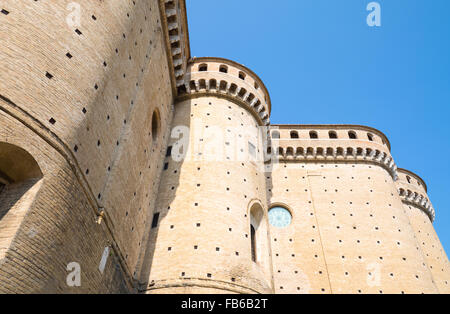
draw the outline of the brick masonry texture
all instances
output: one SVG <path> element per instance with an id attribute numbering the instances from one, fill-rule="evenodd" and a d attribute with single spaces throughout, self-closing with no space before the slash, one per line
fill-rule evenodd
<path id="1" fill-rule="evenodd" d="M 0 293 L 437 293 L 450 293 L 450 268 L 448 259 L 433 227 L 435 212 L 428 197 L 425 182 L 411 171 L 397 168 L 391 155 L 389 141 L 382 132 L 365 126 L 333 125 L 270 125 L 271 98 L 263 82 L 253 71 L 233 61 L 220 58 L 190 58 L 185 0 L 14 1 L 4 0 L 0 3 L 0 204 Z M 285 207 L 292 216 L 292 223 L 285 228 L 273 227 L 269 221 L 269 210 L 275 206 Z M 70 286 L 67 281 L 71 263 L 80 264 L 81 286 Z M 185 139 L 189 145 L 180 150 L 177 145 L 182 137 L 176 131 L 180 126 L 189 128 Z M 211 142 L 217 143 L 219 158 L 208 159 Z M 174 160 L 171 156 L 185 153 L 193 158 Z"/>

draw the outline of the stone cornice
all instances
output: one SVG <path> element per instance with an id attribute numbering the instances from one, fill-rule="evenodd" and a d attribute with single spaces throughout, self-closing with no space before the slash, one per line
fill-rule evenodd
<path id="1" fill-rule="evenodd" d="M 202 72 L 189 73 L 185 79 L 190 81 L 185 83 L 182 91 L 180 90 L 178 101 L 191 97 L 198 97 L 201 95 L 213 95 L 219 97 L 231 99 L 235 102 L 239 103 L 256 117 L 260 124 L 266 126 L 270 125 L 270 115 L 268 111 L 268 104 L 265 99 L 260 97 L 260 93 L 246 82 L 237 78 L 232 78 L 231 76 L 218 72 L 210 72 L 206 71 Z"/>
<path id="2" fill-rule="evenodd" d="M 410 190 L 406 190 L 403 188 L 399 188 L 398 191 L 399 195 L 404 203 L 413 205 L 418 207 L 426 213 L 429 217 L 432 223 L 435 219 L 435 211 L 431 203 L 428 198 L 424 195 L 418 192 L 414 192 Z"/>
<path id="3" fill-rule="evenodd" d="M 292 162 L 362 162 L 369 162 L 380 166 L 387 170 L 396 182 L 398 178 L 397 167 L 391 155 L 376 149 L 356 147 L 297 147 L 294 151 L 293 147 L 278 147 L 278 151 L 272 152 L 278 160 Z"/>
<path id="4" fill-rule="evenodd" d="M 188 26 L 185 0 L 159 0 L 159 7 L 161 16 L 161 20 L 164 32 L 167 53 L 167 57 L 171 75 L 171 82 L 174 95 L 177 95 L 178 91 L 178 87 L 184 85 L 184 79 L 186 72 L 187 64 L 190 57 L 190 48 Z"/>

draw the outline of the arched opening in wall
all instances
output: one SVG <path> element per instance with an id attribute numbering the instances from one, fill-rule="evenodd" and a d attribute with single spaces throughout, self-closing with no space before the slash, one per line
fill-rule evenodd
<path id="1" fill-rule="evenodd" d="M 280 139 L 280 132 L 278 131 L 273 131 L 272 134 L 271 133 L 273 139 Z"/>
<path id="2" fill-rule="evenodd" d="M 238 97 L 243 98 L 245 98 L 243 97 L 247 94 L 247 90 L 245 88 L 241 88 L 238 94 Z"/>
<path id="3" fill-rule="evenodd" d="M 36 195 L 41 184 L 43 175 L 36 161 L 28 152 L 17 146 L 7 143 L 0 142 L 0 259 L 10 245 L 23 219 L 28 212 L 28 209 L 32 207 Z"/>
<path id="4" fill-rule="evenodd" d="M 205 72 L 209 69 L 208 68 L 207 64 L 200 64 L 198 70 L 199 68 L 199 72 Z"/>
<path id="5" fill-rule="evenodd" d="M 254 99 L 255 99 L 255 95 L 251 93 L 250 94 L 246 100 L 247 103 L 251 104 Z"/>
<path id="6" fill-rule="evenodd" d="M 250 227 L 249 225 L 250 233 L 250 245 L 251 255 L 252 261 L 259 264 L 264 267 L 268 265 L 269 250 L 268 237 L 268 228 L 264 214 L 264 211 L 262 207 L 259 203 L 254 203 L 250 209 Z"/>
<path id="7" fill-rule="evenodd" d="M 211 89 L 217 89 L 217 81 L 215 79 L 211 79 L 209 83 L 210 90 Z"/>
<path id="8" fill-rule="evenodd" d="M 200 90 L 205 89 L 206 89 L 206 81 L 204 79 L 200 79 L 202 80 L 199 80 L 199 88 Z"/>
<path id="9" fill-rule="evenodd" d="M 329 138 L 332 139 L 337 139 L 338 137 L 336 132 L 334 131 L 329 131 Z"/>
<path id="10" fill-rule="evenodd" d="M 411 177 L 407 176 L 406 175 L 407 182 L 410 183 L 411 183 Z"/>
<path id="11" fill-rule="evenodd" d="M 232 83 L 230 86 L 230 90 L 229 88 L 230 93 L 235 94 L 237 92 L 237 88 L 238 88 L 236 84 Z"/>
<path id="12" fill-rule="evenodd" d="M 219 69 L 220 72 L 224 73 L 228 73 L 228 67 L 224 65 L 221 65 Z"/>
<path id="13" fill-rule="evenodd" d="M 350 139 L 357 139 L 357 136 L 355 132 L 353 131 L 349 131 L 348 134 Z"/>
<path id="14" fill-rule="evenodd" d="M 246 74 L 242 72 L 239 72 L 239 78 L 243 80 L 245 80 L 246 76 Z"/>
<path id="15" fill-rule="evenodd" d="M 293 147 L 288 147 L 286 151 L 286 156 L 289 156 L 293 157 L 294 155 L 294 151 Z"/>
<path id="16" fill-rule="evenodd" d="M 153 144 L 155 144 L 159 136 L 160 128 L 160 115 L 158 110 L 156 109 L 155 109 L 152 116 L 151 132 L 152 136 Z"/>
<path id="17" fill-rule="evenodd" d="M 297 131 L 291 131 L 290 134 L 291 139 L 299 139 L 299 135 Z"/>
<path id="18" fill-rule="evenodd" d="M 225 81 L 220 81 L 219 90 L 222 91 L 226 91 L 227 87 L 227 82 Z"/>
<path id="19" fill-rule="evenodd" d="M 375 150 L 375 153 L 374 158 L 380 158 L 381 156 L 381 152 L 379 150 Z"/>
<path id="20" fill-rule="evenodd" d="M 311 139 L 318 139 L 318 133 L 315 131 L 310 131 L 309 134 Z"/>
<path id="21" fill-rule="evenodd" d="M 369 141 L 374 141 L 374 136 L 372 134 L 369 133 L 367 134 Z"/>

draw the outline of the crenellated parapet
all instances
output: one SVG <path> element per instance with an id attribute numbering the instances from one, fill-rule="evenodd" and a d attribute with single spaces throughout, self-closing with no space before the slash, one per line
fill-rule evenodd
<path id="1" fill-rule="evenodd" d="M 435 211 L 428 197 L 427 192 L 427 187 L 424 181 L 417 175 L 410 171 L 403 169 L 398 169 L 399 176 L 399 180 L 397 182 L 398 191 L 399 195 L 404 203 L 413 205 L 419 208 L 425 212 L 429 217 L 432 222 L 435 220 Z"/>
<path id="2" fill-rule="evenodd" d="M 390 153 L 390 145 L 386 136 L 378 130 L 368 127 L 352 125 L 276 125 L 271 127 L 271 144 L 268 148 L 267 155 L 277 156 L 278 159 L 284 161 L 315 162 L 319 161 L 364 162 L 370 162 L 378 165 L 386 169 L 391 175 L 394 181 L 398 179 L 397 166 L 393 158 Z"/>
<path id="3" fill-rule="evenodd" d="M 270 123 L 270 116 L 271 104 L 269 94 L 264 84 L 257 75 L 247 68 L 235 62 L 226 59 L 205 57 L 193 59 L 188 67 L 186 78 L 186 83 L 178 89 L 180 98 L 197 97 L 203 96 L 208 94 L 217 96 L 227 98 L 239 104 L 251 112 L 260 123 L 262 125 L 268 126 Z"/>
<path id="4" fill-rule="evenodd" d="M 190 55 L 189 36 L 186 12 L 185 1 L 175 0 L 160 0 L 160 9 L 163 19 L 162 23 L 165 31 L 167 51 L 169 52 L 167 56 L 170 67 L 172 70 L 171 72 L 173 88 L 175 93 L 180 86 L 184 85 L 187 65 Z"/>

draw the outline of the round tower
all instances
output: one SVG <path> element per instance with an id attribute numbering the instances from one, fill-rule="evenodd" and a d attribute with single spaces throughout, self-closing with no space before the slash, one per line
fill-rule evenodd
<path id="1" fill-rule="evenodd" d="M 232 61 L 216 58 L 199 58 L 192 60 L 188 67 L 186 84 L 178 90 L 182 93 L 177 101 L 169 147 L 167 154 L 143 272 L 141 277 L 142 289 L 149 293 L 273 293 L 266 190 L 264 177 L 263 140 L 267 130 L 264 126 L 269 124 L 270 97 L 262 81 L 249 69 Z"/>
<path id="2" fill-rule="evenodd" d="M 437 289 L 423 257 L 419 250 L 419 245 L 397 192 L 398 171 L 391 154 L 389 141 L 383 133 L 372 128 L 355 125 L 282 125 L 271 127 L 272 142 L 279 145 L 278 149 L 271 148 L 280 158 L 279 165 L 267 178 L 272 206 L 282 207 L 288 218 L 286 224 L 279 226 L 275 220 L 271 229 L 275 289 L 276 293 L 421 293 L 436 293 Z M 272 208 L 268 214 L 272 219 Z M 275 208 L 274 217 L 278 215 Z"/>
<path id="3" fill-rule="evenodd" d="M 446 294 L 450 293 L 450 267 L 448 258 L 433 226 L 435 218 L 435 211 L 431 203 L 427 194 L 427 187 L 425 182 L 416 174 L 410 171 L 403 169 L 398 169 L 399 179 L 396 183 L 398 189 L 398 193 L 402 201 L 404 210 L 408 217 L 418 242 L 420 246 L 420 250 L 426 261 L 434 282 L 440 293 Z"/>

